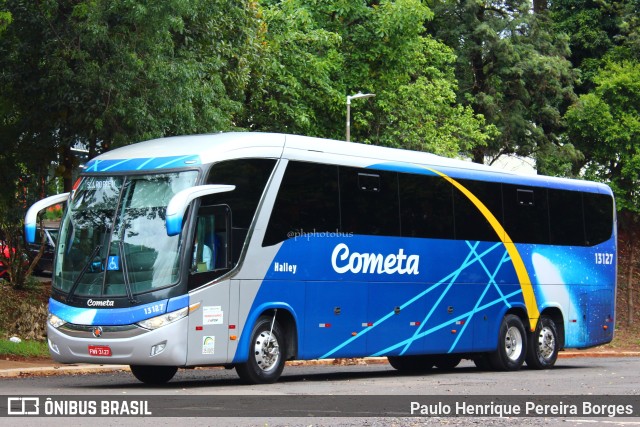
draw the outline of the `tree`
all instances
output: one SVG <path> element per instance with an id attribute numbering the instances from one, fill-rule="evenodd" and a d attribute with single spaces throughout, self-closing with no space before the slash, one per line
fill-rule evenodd
<path id="1" fill-rule="evenodd" d="M 452 67 L 455 57 L 452 51 L 426 34 L 424 23 L 433 17 L 431 11 L 419 0 L 357 2 L 306 0 L 262 1 L 264 9 L 263 58 L 254 71 L 244 126 L 258 130 L 278 130 L 341 139 L 345 136 L 346 96 L 362 91 L 377 94 L 374 98 L 352 105 L 352 139 L 368 143 L 425 150 L 453 156 L 484 142 L 494 128 L 485 126 L 483 117 L 457 104 L 455 97 L 456 83 Z"/>
<path id="2" fill-rule="evenodd" d="M 336 121 L 342 110 L 340 106 L 343 90 L 342 75 L 343 57 L 340 51 L 341 39 L 338 34 L 324 29 L 314 20 L 308 9 L 293 1 L 285 1 L 270 5 L 266 1 L 260 15 L 262 24 L 259 36 L 261 41 L 258 55 L 252 65 L 251 83 L 246 90 L 244 112 L 238 124 L 247 129 L 269 132 L 284 132 L 296 134 L 336 137 Z"/>
<path id="3" fill-rule="evenodd" d="M 234 128 L 234 117 L 241 109 L 242 94 L 248 81 L 249 64 L 256 49 L 256 3 L 237 0 L 169 0 L 158 2 L 143 0 L 1 0 L 0 8 L 0 138 L 3 142 L 0 164 L 1 181 L 0 214 L 7 223 L 4 231 L 17 229 L 26 208 L 33 200 L 44 196 L 49 184 L 43 181 L 53 164 L 57 164 L 56 175 L 63 179 L 65 191 L 72 187 L 72 173 L 79 163 L 70 148 L 78 143 L 85 145 L 91 157 L 102 151 L 141 140 L 176 134 L 214 132 Z M 14 210 L 16 195 L 21 202 Z"/>
<path id="4" fill-rule="evenodd" d="M 636 0 L 610 1 L 589 0 L 554 0 L 551 4 L 550 10 L 551 16 L 555 24 L 555 32 L 562 32 L 569 35 L 570 59 L 574 67 L 580 71 L 581 81 L 576 90 L 578 94 L 585 94 L 594 88 L 594 78 L 610 58 L 615 55 L 617 61 L 636 58 L 640 55 L 640 39 L 638 35 L 638 21 L 640 17 L 640 2 Z"/>
<path id="5" fill-rule="evenodd" d="M 527 0 L 491 1 L 461 0 L 434 0 L 430 2 L 437 18 L 429 26 L 431 32 L 438 39 L 443 41 L 457 53 L 456 75 L 459 82 L 458 99 L 462 104 L 471 107 L 475 113 L 483 116 L 489 124 L 495 125 L 499 131 L 486 146 L 478 145 L 473 151 L 474 162 L 490 164 L 503 154 L 516 154 L 522 156 L 544 157 L 547 153 L 574 155 L 572 147 L 565 147 L 559 137 L 563 129 L 562 118 L 563 111 L 574 100 L 573 85 L 575 78 L 570 64 L 566 59 L 569 53 L 565 37 L 561 34 L 551 32 L 551 26 L 542 3 L 538 2 L 536 13 L 532 13 L 531 3 Z M 550 165 L 539 160 L 537 166 Z"/>
<path id="6" fill-rule="evenodd" d="M 0 34 L 3 34 L 2 33 L 10 23 L 12 19 L 12 16 L 10 12 L 6 11 L 0 10 Z M 4 0 L 0 2 L 0 7 L 4 7 L 5 0 L 4 2 Z"/>
<path id="7" fill-rule="evenodd" d="M 210 132 L 233 128 L 233 117 L 240 109 L 239 99 L 247 81 L 248 59 L 253 49 L 253 4 L 239 1 L 175 0 L 152 2 L 141 0 L 48 0 L 36 2 L 25 0 L 6 0 L 3 5 L 13 19 L 0 40 L 0 86 L 5 97 L 11 100 L 11 107 L 4 114 L 2 132 L 15 138 L 16 143 L 38 153 L 35 159 L 30 156 L 25 161 L 45 167 L 53 160 L 58 159 L 66 190 L 70 188 L 73 163 L 70 147 L 79 141 L 89 147 L 90 154 L 143 139 L 183 133 Z"/>

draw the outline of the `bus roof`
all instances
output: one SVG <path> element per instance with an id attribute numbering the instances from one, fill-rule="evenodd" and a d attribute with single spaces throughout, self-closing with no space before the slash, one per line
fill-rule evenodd
<path id="1" fill-rule="evenodd" d="M 169 137 L 150 140 L 115 149 L 97 157 L 86 164 L 85 173 L 100 173 L 156 171 L 163 169 L 176 169 L 208 164 L 236 158 L 276 158 L 359 167 L 425 174 L 434 174 L 436 170 L 453 178 L 482 180 L 520 185 L 537 186 L 611 194 L 610 188 L 604 184 L 586 181 L 535 175 L 527 175 L 461 160 L 447 158 L 428 153 L 348 142 L 285 134 L 241 132 Z"/>

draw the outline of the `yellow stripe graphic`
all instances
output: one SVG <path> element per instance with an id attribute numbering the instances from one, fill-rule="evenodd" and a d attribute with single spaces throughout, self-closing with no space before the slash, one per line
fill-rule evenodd
<path id="1" fill-rule="evenodd" d="M 454 179 L 436 170 L 426 168 L 445 179 L 463 193 L 476 207 L 480 211 L 490 224 L 506 248 L 515 269 L 522 291 L 529 318 L 531 331 L 534 331 L 539 317 L 539 312 L 531 281 L 521 256 L 515 245 L 507 234 L 503 227 L 488 208 L 472 193 L 465 187 Z"/>

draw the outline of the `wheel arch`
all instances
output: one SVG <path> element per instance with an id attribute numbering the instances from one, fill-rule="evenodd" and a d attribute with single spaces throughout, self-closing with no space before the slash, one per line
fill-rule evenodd
<path id="1" fill-rule="evenodd" d="M 498 312 L 498 315 L 492 319 L 492 323 L 491 328 L 492 334 L 489 339 L 493 341 L 492 349 L 494 350 L 498 348 L 499 342 L 499 332 L 501 324 L 503 320 L 507 315 L 511 314 L 515 315 L 520 318 L 525 328 L 525 332 L 529 332 L 529 320 L 525 304 L 512 304 L 511 307 L 506 307 Z"/>
<path id="2" fill-rule="evenodd" d="M 290 305 L 283 302 L 274 302 L 270 303 L 263 303 L 251 311 L 244 326 L 233 361 L 233 363 L 239 363 L 247 361 L 249 349 L 249 342 L 254 327 L 258 319 L 262 316 L 273 317 L 275 310 L 277 310 L 276 318 L 285 335 L 285 341 L 286 345 L 285 352 L 285 360 L 289 360 L 297 357 L 298 350 L 299 334 L 297 326 L 298 324 L 298 317 L 295 311 Z"/>
<path id="3" fill-rule="evenodd" d="M 504 317 L 510 314 L 514 315 L 520 318 L 525 328 L 525 332 L 530 332 L 530 323 L 526 308 L 525 306 L 517 306 L 513 306 L 507 310 L 500 319 L 500 323 Z"/>

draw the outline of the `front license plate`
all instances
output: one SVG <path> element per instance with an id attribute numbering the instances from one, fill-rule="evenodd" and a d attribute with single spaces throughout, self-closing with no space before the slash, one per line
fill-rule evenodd
<path id="1" fill-rule="evenodd" d="M 107 346 L 97 346 L 89 345 L 88 348 L 88 352 L 90 356 L 112 356 L 111 348 Z"/>

